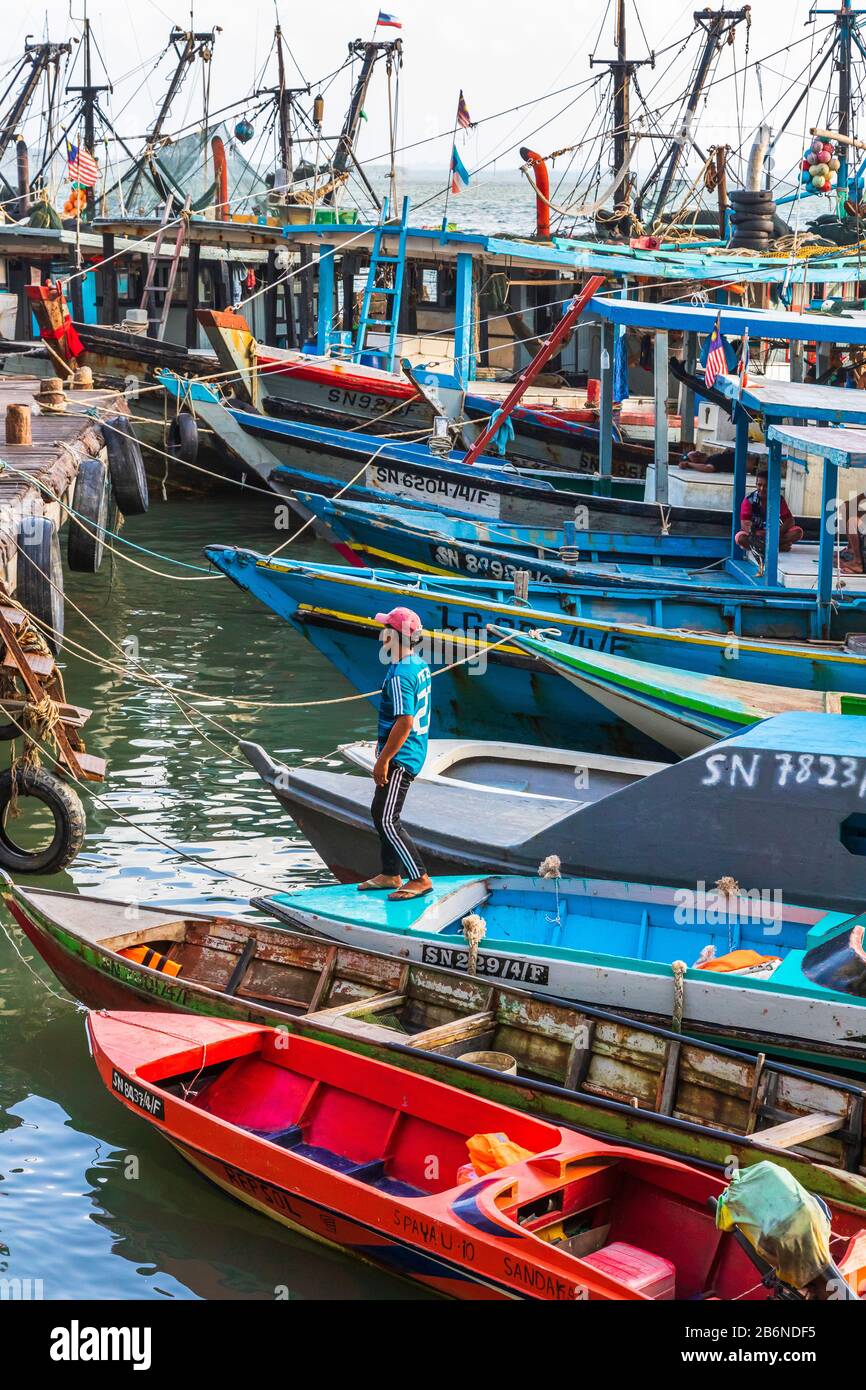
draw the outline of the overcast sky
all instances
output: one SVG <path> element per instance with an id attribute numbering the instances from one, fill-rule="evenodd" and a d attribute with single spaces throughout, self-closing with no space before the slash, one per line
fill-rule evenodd
<path id="1" fill-rule="evenodd" d="M 447 168 L 451 135 L 430 140 L 451 127 L 461 86 L 473 120 L 482 122 L 460 148 L 471 170 L 495 159 L 497 171 L 515 170 L 520 162 L 514 145 L 526 141 L 543 154 L 585 140 L 602 88 L 577 87 L 598 73 L 587 62 L 592 51 L 602 58 L 613 53 L 613 25 L 607 0 L 436 0 L 389 0 L 388 7 L 401 19 L 406 58 L 400 87 L 398 137 L 403 165 Z M 802 89 L 798 82 L 824 40 L 827 15 L 807 26 L 808 0 L 755 0 L 750 32 L 741 24 L 734 44 L 722 52 L 701 122 L 699 143 L 742 144 L 764 113 L 778 124 Z M 157 64 L 172 22 L 189 27 L 189 8 L 169 0 L 93 0 L 88 9 L 95 36 L 116 83 L 111 105 L 121 134 L 140 138 L 165 90 L 170 70 L 168 58 Z M 693 19 L 694 3 L 660 0 L 638 6 L 628 0 L 629 49 L 636 58 L 656 49 L 656 70 L 642 69 L 637 78 L 664 132 L 674 128 L 678 103 L 700 46 Z M 210 101 L 211 110 L 251 94 L 271 44 L 275 19 L 274 0 L 200 0 L 194 7 L 195 28 L 221 26 L 212 63 Z M 302 76 L 313 84 L 342 65 L 350 39 L 371 37 L 379 7 L 371 0 L 318 0 L 312 5 L 282 0 L 277 10 Z M 70 0 L 49 0 L 40 4 L 4 0 L 2 58 L 6 68 L 19 55 L 26 35 L 62 40 L 81 29 L 70 18 Z M 387 154 L 387 87 L 383 71 L 375 76 L 359 150 L 364 159 Z M 795 132 L 776 165 L 782 175 L 799 154 L 806 113 L 811 125 L 826 118 L 826 71 L 795 120 Z M 201 68 L 191 75 L 171 110 L 170 130 L 200 119 L 202 106 Z M 351 77 L 344 71 L 327 90 L 326 133 L 340 130 Z M 72 16 L 82 16 L 84 0 L 71 0 Z M 378 38 L 396 37 L 397 30 L 381 28 Z M 752 66 L 742 81 L 746 54 Z M 290 62 L 293 82 L 303 81 Z"/>

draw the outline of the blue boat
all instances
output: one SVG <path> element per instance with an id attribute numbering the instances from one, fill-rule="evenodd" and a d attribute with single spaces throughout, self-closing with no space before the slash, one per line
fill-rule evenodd
<path id="1" fill-rule="evenodd" d="M 733 524 L 727 556 L 688 566 L 689 546 L 676 537 L 669 547 L 662 536 L 649 564 L 640 563 L 633 542 L 610 534 L 605 544 L 615 557 L 602 563 L 587 563 L 578 550 L 576 559 L 538 557 L 533 563 L 534 578 L 571 585 L 573 602 L 592 606 L 593 615 L 614 620 L 627 617 L 663 626 L 794 641 L 837 641 L 866 632 L 866 577 L 836 572 L 837 544 L 836 505 L 839 471 L 866 466 L 866 431 L 815 426 L 770 425 L 768 429 L 769 473 L 765 556 L 745 555 L 735 541 L 739 523 Z M 782 451 L 791 459 L 801 459 L 823 468 L 824 514 L 833 520 L 820 530 L 818 546 L 802 543 L 784 555 L 779 547 Z M 429 520 L 426 514 L 407 526 L 405 517 L 377 520 L 375 526 L 380 544 L 370 546 L 376 554 L 415 568 L 460 570 L 460 549 L 456 544 L 451 559 L 435 535 L 425 540 Z M 477 573 L 513 580 L 522 563 L 507 543 L 479 543 L 464 553 L 465 567 Z M 812 392 L 850 397 L 859 393 L 826 388 L 788 388 L 780 403 L 781 408 L 806 414 L 819 414 L 823 407 Z M 352 540 L 359 521 L 342 518 L 343 534 Z M 849 407 L 854 416 L 866 420 L 866 402 Z M 672 562 L 660 568 L 658 561 L 666 556 Z M 575 525 L 574 540 L 580 545 L 579 527 Z M 370 535 L 369 513 L 363 522 Z"/>
<path id="2" fill-rule="evenodd" d="M 518 570 L 526 570 L 531 581 L 569 583 L 576 579 L 576 563 L 608 563 L 628 557 L 655 566 L 707 565 L 724 559 L 729 545 L 724 537 L 665 536 L 586 530 L 573 519 L 560 528 L 520 525 L 470 518 L 428 508 L 337 498 L 299 491 L 295 494 L 302 506 L 317 518 L 319 531 L 352 564 L 362 563 L 357 556 L 404 566 L 418 572 L 512 579 Z"/>
<path id="3" fill-rule="evenodd" d="M 855 651 L 838 646 L 757 639 L 720 628 L 718 632 L 686 630 L 696 608 L 692 599 L 674 599 L 649 589 L 624 601 L 617 593 L 546 584 L 529 584 L 526 597 L 516 598 L 513 584 L 491 580 L 447 579 L 293 561 L 231 547 L 213 546 L 206 549 L 207 557 L 242 589 L 291 623 L 327 657 L 359 692 L 378 692 L 382 682 L 375 614 L 403 604 L 420 613 L 424 629 L 425 651 L 436 675 L 433 726 L 436 736 L 497 738 L 665 759 L 668 752 L 508 642 L 490 633 L 489 628 L 547 631 L 567 644 L 691 671 L 804 689 L 866 694 L 866 661 Z M 772 611 L 774 623 L 789 629 L 789 613 L 803 611 L 799 600 L 785 596 Z M 744 614 L 731 601 L 731 627 Z"/>
<path id="4" fill-rule="evenodd" d="M 360 893 L 346 885 L 296 890 L 255 901 L 290 926 L 349 945 L 389 952 L 423 964 L 467 970 L 484 978 L 519 983 L 535 991 L 641 1016 L 708 1039 L 729 1040 L 783 1057 L 860 1071 L 866 1070 L 866 956 L 863 952 L 864 919 L 818 908 L 801 908 L 725 886 L 677 889 L 603 880 L 500 875 L 435 879 L 433 893 L 422 899 L 393 904 L 385 893 Z"/>

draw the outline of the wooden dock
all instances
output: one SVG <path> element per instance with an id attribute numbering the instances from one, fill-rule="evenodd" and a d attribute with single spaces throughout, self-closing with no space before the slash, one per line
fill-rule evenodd
<path id="1" fill-rule="evenodd" d="M 24 516 L 42 515 L 50 517 L 59 531 L 67 518 L 63 503 L 71 506 L 75 483 L 81 462 L 90 455 L 105 458 L 105 442 L 98 421 L 86 411 L 94 404 L 113 413 L 128 413 L 123 395 L 107 396 L 105 390 L 66 389 L 66 411 L 61 413 L 42 413 L 38 401 L 41 378 L 34 376 L 0 376 L 0 583 L 8 596 L 14 596 L 17 588 L 17 539 Z M 24 445 L 5 444 L 5 417 L 10 404 L 32 405 L 32 444 Z M 32 483 L 2 467 L 4 463 L 33 479 Z"/>

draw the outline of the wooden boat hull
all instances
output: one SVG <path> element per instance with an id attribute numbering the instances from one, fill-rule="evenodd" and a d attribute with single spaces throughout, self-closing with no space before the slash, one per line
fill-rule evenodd
<path id="1" fill-rule="evenodd" d="M 276 418 L 291 421 L 304 420 L 352 429 L 365 422 L 369 432 L 387 434 L 430 429 L 432 409 L 406 377 L 332 356 L 318 357 L 295 351 L 276 352 L 255 345 L 246 328 L 222 315 L 206 311 L 198 316 L 225 370 L 247 374 L 251 360 L 256 362 L 258 391 L 264 412 Z M 554 403 L 545 388 L 530 388 L 522 406 L 512 416 L 513 435 L 505 446 L 504 456 L 511 461 L 590 474 L 598 471 L 598 414 L 586 408 L 581 394 L 565 389 L 555 394 L 570 404 L 564 408 Z M 627 423 L 614 435 L 614 472 L 641 482 L 651 458 L 652 415 L 626 410 Z M 424 383 L 445 398 L 454 397 L 454 407 L 467 416 L 466 448 L 502 401 L 494 386 L 486 397 L 483 382 L 476 382 L 470 394 L 455 392 L 448 375 L 424 370 Z M 679 419 L 668 422 L 672 441 L 679 436 Z"/>
<path id="2" fill-rule="evenodd" d="M 663 1157 L 611 1146 L 395 1068 L 330 1046 L 254 1026 L 178 1016 L 167 1039 L 156 1015 L 90 1013 L 87 1026 L 95 1063 L 105 1088 L 235 1196 L 286 1224 L 453 1298 L 563 1301 L 766 1297 L 750 1262 L 731 1235 L 719 1235 L 709 1208 L 724 1186 L 719 1180 Z M 517 1161 L 463 1177 L 471 1135 L 503 1134 L 524 1153 Z M 629 1248 L 654 1270 L 649 1285 L 602 1259 L 606 1248 Z"/>
<path id="3" fill-rule="evenodd" d="M 377 895 L 360 895 L 347 888 L 305 889 L 255 901 L 289 924 L 337 941 L 401 953 L 428 966 L 467 969 L 470 953 L 458 925 L 467 913 L 493 913 L 495 922 L 478 951 L 477 971 L 486 978 L 515 982 L 538 993 L 574 999 L 617 1012 L 639 1009 L 654 1022 L 670 1020 L 681 1007 L 684 1026 L 699 1037 L 731 1038 L 776 1054 L 861 1070 L 866 1069 L 866 1006 L 855 988 L 849 994 L 815 985 L 803 970 L 804 954 L 838 933 L 849 934 L 854 920 L 840 913 L 800 908 L 768 900 L 740 898 L 730 926 L 711 889 L 702 907 L 697 890 L 685 895 L 667 887 L 576 879 L 551 882 L 531 877 L 504 875 L 491 878 L 449 878 L 437 880 L 429 897 L 396 906 Z M 782 960 L 767 977 L 690 967 L 684 971 L 682 1006 L 668 957 L 670 949 L 694 959 L 709 941 L 720 955 L 734 941 L 772 956 L 774 944 L 780 943 Z M 549 942 L 523 933 L 543 930 L 550 934 L 555 922 L 561 923 Z M 607 948 L 609 938 L 623 945 Z"/>
<path id="4" fill-rule="evenodd" d="M 494 1030 L 481 1016 L 461 1027 L 460 1017 L 484 1003 L 491 987 L 457 972 L 410 968 L 406 962 L 260 927 L 264 950 L 272 940 L 281 940 L 287 957 L 348 983 L 319 997 L 319 1007 L 304 1015 L 292 1007 L 231 996 L 181 977 L 172 979 L 82 935 L 60 921 L 74 907 L 88 907 L 68 895 L 6 885 L 5 905 L 37 952 L 71 993 L 92 1008 L 156 1010 L 275 1025 L 450 1084 L 497 1103 L 528 1111 L 600 1137 L 661 1152 L 723 1172 L 731 1154 L 743 1165 L 763 1159 L 770 1143 L 746 1128 L 762 1130 L 765 1105 L 771 1122 L 830 1108 L 847 1118 L 849 1138 L 830 1136 L 817 1140 L 818 1165 L 802 1154 L 776 1149 L 772 1154 L 807 1188 L 851 1211 L 866 1210 L 866 1181 L 856 1171 L 863 1154 L 863 1094 L 849 1085 L 810 1080 L 806 1074 L 779 1072 L 772 1063 L 759 1067 L 744 1054 L 710 1049 L 685 1037 L 655 1032 L 629 1020 L 581 1013 L 580 1007 L 553 1003 L 512 988 L 496 987 Z M 416 998 L 431 1000 L 430 1022 L 442 1019 L 446 1006 L 457 1021 L 449 1028 L 438 1027 L 436 1045 L 374 1022 L 410 984 Z M 482 1045 L 518 1053 L 519 1075 L 504 1075 L 462 1060 L 463 1053 Z M 593 1058 L 582 1065 L 583 1079 L 578 1088 L 566 1084 L 576 1035 L 591 1030 Z M 106 916 L 105 936 L 111 940 L 110 908 L 122 920 L 123 905 L 92 899 L 92 916 Z M 146 907 L 139 909 L 142 928 L 171 915 Z M 238 953 L 242 942 L 242 924 L 236 921 Z"/>

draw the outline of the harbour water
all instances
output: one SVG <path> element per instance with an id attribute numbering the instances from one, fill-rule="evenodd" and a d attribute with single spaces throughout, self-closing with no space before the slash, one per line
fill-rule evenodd
<path id="1" fill-rule="evenodd" d="M 328 872 L 232 745 L 235 737 L 255 737 L 289 761 L 332 758 L 338 743 L 374 734 L 374 707 L 358 700 L 316 708 L 315 702 L 352 693 L 346 683 L 308 643 L 225 581 L 122 547 L 125 555 L 93 577 L 67 574 L 67 645 L 63 660 L 67 687 L 78 703 L 95 709 L 87 731 L 88 747 L 110 759 L 107 781 L 87 803 L 88 831 L 84 850 L 68 874 L 37 881 L 43 886 L 86 891 L 122 900 L 238 913 L 258 888 L 321 881 Z M 222 1195 L 105 1092 L 88 1057 L 83 1012 L 57 984 L 23 937 L 5 922 L 0 941 L 0 1278 L 38 1281 L 43 1298 L 409 1298 L 422 1296 L 412 1288 L 302 1239 Z M 207 496 L 153 500 L 149 514 L 126 522 L 127 539 L 193 566 L 201 566 L 202 543 L 231 541 L 270 551 L 286 537 L 275 529 L 273 500 L 235 489 Z M 139 680 L 132 658 L 136 653 L 144 671 L 160 680 L 158 687 Z M 226 702 L 235 697 L 262 702 L 242 712 Z M 304 554 L 331 554 L 302 539 Z"/>

